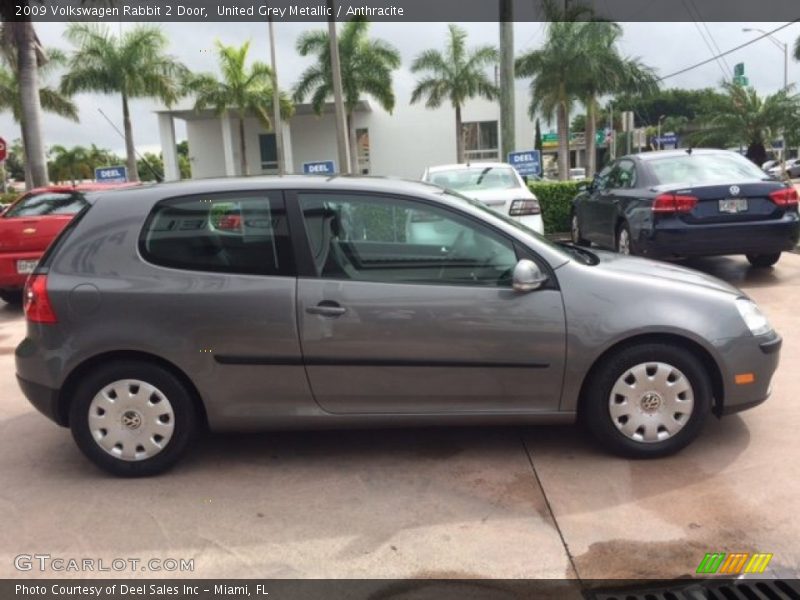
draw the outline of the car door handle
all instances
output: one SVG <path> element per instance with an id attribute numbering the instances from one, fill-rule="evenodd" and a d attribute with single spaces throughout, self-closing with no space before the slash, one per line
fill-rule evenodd
<path id="1" fill-rule="evenodd" d="M 332 301 L 321 301 L 318 305 L 305 308 L 308 314 L 334 317 L 339 316 L 345 313 L 347 309 Z"/>

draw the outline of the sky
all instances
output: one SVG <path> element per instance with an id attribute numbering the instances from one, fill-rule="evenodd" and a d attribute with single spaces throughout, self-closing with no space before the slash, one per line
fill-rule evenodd
<path id="1" fill-rule="evenodd" d="M 713 43 L 723 52 L 759 35 L 741 30 L 748 27 L 770 31 L 783 23 L 681 23 L 623 23 L 624 35 L 621 42 L 622 54 L 638 57 L 664 76 L 709 58 L 717 53 Z M 169 52 L 194 71 L 218 73 L 213 44 L 215 38 L 226 44 L 238 44 L 247 39 L 251 40 L 251 59 L 269 62 L 268 35 L 266 23 L 161 23 L 162 28 L 171 41 Z M 124 141 L 100 114 L 99 109 L 121 130 L 121 100 L 118 95 L 79 94 L 74 99 L 79 108 L 81 123 L 76 123 L 44 113 L 44 133 L 46 144 L 67 146 L 95 144 L 124 156 Z M 665 81 L 663 87 L 699 88 L 718 85 L 736 62 L 744 62 L 750 84 L 763 94 L 773 93 L 783 86 L 783 52 L 767 38 L 725 57 L 726 64 L 716 61 Z M 407 102 L 416 78 L 407 68 L 418 53 L 432 47 L 443 48 L 447 23 L 372 23 L 370 35 L 388 41 L 400 51 L 403 65 L 393 76 L 397 102 Z M 289 23 L 275 23 L 279 84 L 282 89 L 293 86 L 302 71 L 314 58 L 299 57 L 294 48 L 298 34 L 310 28 L 324 29 L 327 24 Z M 135 143 L 139 152 L 161 151 L 155 110 L 160 108 L 154 100 L 138 99 L 131 104 Z M 516 53 L 520 53 L 538 47 L 543 41 L 545 23 L 516 23 L 514 31 Z M 462 23 L 467 32 L 469 45 L 498 44 L 498 23 Z M 71 50 L 71 45 L 61 37 L 66 27 L 65 23 L 38 23 L 36 27 L 43 45 Z M 800 79 L 800 64 L 791 58 L 794 42 L 800 35 L 800 23 L 794 23 L 774 35 L 777 40 L 789 43 L 789 82 L 797 84 Z M 7 112 L 0 114 L 0 135 L 10 143 L 19 136 L 19 127 Z M 179 140 L 185 138 L 185 124 L 176 119 L 176 135 Z M 59 74 L 53 73 L 45 83 L 57 86 Z M 113 29 L 133 27 L 131 23 L 110 25 Z M 516 86 L 525 90 L 529 82 L 519 79 Z"/>

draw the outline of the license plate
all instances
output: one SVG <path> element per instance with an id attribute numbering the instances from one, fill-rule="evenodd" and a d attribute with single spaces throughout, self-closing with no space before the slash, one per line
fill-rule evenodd
<path id="1" fill-rule="evenodd" d="M 719 200 L 719 212 L 723 213 L 734 214 L 748 211 L 748 201 L 744 198 L 734 198 L 732 199 L 725 199 Z"/>
<path id="2" fill-rule="evenodd" d="M 16 263 L 17 274 L 29 274 L 33 272 L 39 260 L 18 260 Z"/>

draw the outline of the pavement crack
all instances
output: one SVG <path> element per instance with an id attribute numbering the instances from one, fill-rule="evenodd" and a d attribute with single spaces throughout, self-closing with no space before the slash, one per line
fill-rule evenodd
<path id="1" fill-rule="evenodd" d="M 537 471 L 533 459 L 532 454 L 526 442 L 524 435 L 520 435 L 520 440 L 528 460 L 531 470 L 544 500 L 546 508 L 551 517 L 558 535 L 566 553 L 568 559 L 580 587 L 583 588 L 583 583 L 579 573 L 573 556 L 570 551 L 564 535 L 559 523 L 555 515 L 548 497 Z"/>

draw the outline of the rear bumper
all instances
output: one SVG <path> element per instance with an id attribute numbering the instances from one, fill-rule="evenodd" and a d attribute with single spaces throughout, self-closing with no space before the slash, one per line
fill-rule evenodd
<path id="1" fill-rule="evenodd" d="M 686 224 L 677 218 L 673 218 L 655 223 L 651 229 L 642 229 L 634 237 L 635 250 L 642 255 L 651 257 L 696 256 L 743 254 L 771 254 L 791 250 L 797 246 L 800 235 L 800 220 L 796 213 L 787 213 L 782 219 L 757 222 L 713 224 L 708 225 Z"/>
<path id="2" fill-rule="evenodd" d="M 18 253 L 6 253 L 0 254 L 0 289 L 18 290 L 24 287 L 28 274 L 21 274 L 17 273 L 16 265 L 18 260 L 38 260 L 42 257 L 42 252 L 22 252 Z"/>
<path id="3" fill-rule="evenodd" d="M 25 379 L 17 375 L 17 381 L 23 393 L 33 406 L 40 412 L 59 425 L 66 426 L 65 420 L 61 417 L 58 405 L 58 391 Z"/>

